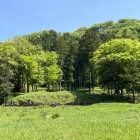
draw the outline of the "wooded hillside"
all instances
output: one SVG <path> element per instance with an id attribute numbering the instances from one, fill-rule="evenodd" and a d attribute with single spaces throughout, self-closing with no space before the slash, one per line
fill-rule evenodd
<path id="1" fill-rule="evenodd" d="M 131 89 L 134 92 L 139 89 L 140 67 L 139 63 L 140 59 L 140 42 L 140 21 L 135 19 L 121 19 L 116 23 L 109 21 L 102 23 L 93 25 L 89 28 L 81 27 L 74 32 L 57 33 L 56 31 L 52 30 L 46 30 L 36 33 L 34 33 L 20 37 L 15 37 L 12 39 L 5 42 L 0 43 L 0 93 L 1 102 L 12 92 L 21 92 L 28 93 L 31 85 L 33 89 L 31 90 L 36 91 L 38 86 L 45 86 L 48 91 L 61 91 L 62 89 L 69 90 L 75 90 L 78 88 L 89 88 L 89 94 L 91 89 L 98 85 L 100 85 L 105 88 L 110 92 L 110 90 L 114 90 L 116 94 L 119 94 L 119 90 L 123 91 L 123 88 L 129 92 Z"/>

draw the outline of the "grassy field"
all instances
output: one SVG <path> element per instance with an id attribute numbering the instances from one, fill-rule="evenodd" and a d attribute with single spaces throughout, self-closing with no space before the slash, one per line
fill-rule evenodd
<path id="1" fill-rule="evenodd" d="M 0 140 L 140 140 L 140 104 L 116 103 L 100 103 L 102 104 L 97 104 L 86 106 L 66 106 L 64 105 L 55 107 L 45 106 L 23 107 L 0 107 Z"/>

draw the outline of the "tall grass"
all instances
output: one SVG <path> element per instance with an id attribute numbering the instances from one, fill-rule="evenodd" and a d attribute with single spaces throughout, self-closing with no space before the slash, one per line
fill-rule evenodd
<path id="1" fill-rule="evenodd" d="M 63 106 L 65 105 L 54 107 L 47 106 L 25 107 L 0 107 L 0 139 L 3 140 L 136 140 L 140 139 L 140 118 L 139 120 L 140 112 L 140 105 L 136 103 L 136 105 L 124 103 L 106 103 L 102 104 L 98 104 L 87 106 Z"/>
<path id="2" fill-rule="evenodd" d="M 73 104 L 75 96 L 71 94 L 71 93 L 67 91 L 59 92 L 49 92 L 43 91 L 39 91 L 37 92 L 33 92 L 17 96 L 8 100 L 7 103 L 7 105 L 26 106 L 30 106 L 45 105 L 49 105 L 53 106 L 60 105 L 69 104 Z"/>
<path id="3" fill-rule="evenodd" d="M 89 95 L 88 90 L 85 89 L 79 90 L 76 92 L 70 92 L 66 91 L 58 92 L 46 92 L 45 90 L 43 91 L 33 92 L 25 94 L 21 93 L 18 95 L 17 93 L 17 96 L 12 96 L 14 97 L 7 100 L 6 105 L 17 106 L 33 106 L 44 105 L 48 105 L 53 106 L 70 104 L 83 105 L 87 105 L 96 103 L 111 102 L 132 102 L 132 97 L 130 98 L 127 97 L 127 95 L 123 96 L 118 96 L 113 94 L 111 95 L 106 94 L 102 89 L 98 88 L 95 88 Z M 139 101 L 137 100 L 136 100 L 137 102 Z"/>

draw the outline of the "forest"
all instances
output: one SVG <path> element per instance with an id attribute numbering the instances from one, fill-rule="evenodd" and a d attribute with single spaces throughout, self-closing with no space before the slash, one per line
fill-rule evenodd
<path id="1" fill-rule="evenodd" d="M 140 20 L 134 19 L 121 19 L 116 23 L 111 20 L 103 23 L 93 25 L 89 28 L 85 27 L 81 27 L 73 32 L 69 32 L 59 33 L 54 30 L 46 30 L 29 34 L 22 36 L 16 36 L 4 42 L 0 42 L 0 102 L 3 103 L 5 98 L 9 96 L 14 92 L 18 92 L 27 93 L 31 91 L 34 92 L 38 90 L 38 87 L 45 87 L 48 92 L 55 91 L 60 91 L 64 90 L 71 91 L 75 91 L 78 89 L 88 89 L 89 95 L 94 88 L 99 86 L 107 91 L 108 94 L 113 94 L 117 96 L 127 94 L 129 98 L 131 92 L 134 96 L 140 89 L 140 24 Z"/>

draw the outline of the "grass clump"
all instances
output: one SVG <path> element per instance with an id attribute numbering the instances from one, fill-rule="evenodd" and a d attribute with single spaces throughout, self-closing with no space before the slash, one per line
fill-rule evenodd
<path id="1" fill-rule="evenodd" d="M 60 117 L 60 114 L 57 113 L 53 115 L 52 118 L 55 119 Z"/>
<path id="2" fill-rule="evenodd" d="M 44 111 L 42 111 L 41 110 L 40 115 L 43 119 L 46 119 L 48 115 L 48 113 Z"/>

